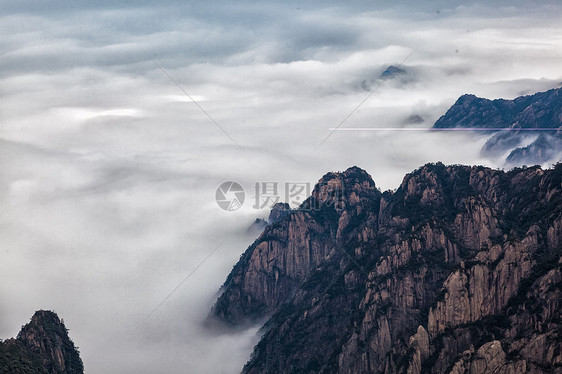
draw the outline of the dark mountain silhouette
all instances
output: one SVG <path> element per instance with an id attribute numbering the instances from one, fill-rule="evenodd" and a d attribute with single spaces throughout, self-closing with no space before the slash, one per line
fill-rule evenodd
<path id="1" fill-rule="evenodd" d="M 488 129 L 495 133 L 487 142 L 482 149 L 482 155 L 489 157 L 503 157 L 506 153 L 509 154 L 506 160 L 509 165 L 538 164 L 561 161 L 562 155 L 562 88 L 558 88 L 532 95 L 519 97 L 512 100 L 497 99 L 491 100 L 480 98 L 473 95 L 463 95 L 457 101 L 443 116 L 436 121 L 433 128 L 455 128 L 462 127 Z M 517 129 L 551 129 L 559 131 L 531 131 Z M 494 129 L 507 129 L 508 127 L 514 131 L 497 131 Z M 524 145 L 528 140 L 532 140 L 531 145 Z"/>
<path id="2" fill-rule="evenodd" d="M 234 327 L 266 319 L 261 340 L 243 371 L 249 373 L 562 373 L 561 327 L 562 291 L 562 163 L 547 171 L 538 167 L 520 168 L 507 172 L 476 166 L 446 166 L 439 163 L 426 165 L 407 175 L 396 192 L 380 192 L 364 169 L 353 167 L 341 173 L 328 173 L 321 179 L 308 200 L 277 222 L 268 226 L 242 256 L 228 277 L 210 316 Z"/>
<path id="3" fill-rule="evenodd" d="M 68 332 L 64 324 L 54 312 L 41 310 L 35 313 L 29 323 L 23 327 L 17 337 L 0 342 L 0 373 L 4 374 L 80 374 L 84 372 L 83 364 L 77 348 L 69 337 Z"/>

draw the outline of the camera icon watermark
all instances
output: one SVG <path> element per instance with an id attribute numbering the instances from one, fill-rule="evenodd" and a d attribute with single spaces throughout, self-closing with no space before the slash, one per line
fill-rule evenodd
<path id="1" fill-rule="evenodd" d="M 233 211 L 237 210 L 243 206 L 245 199 L 245 191 L 243 187 L 238 183 L 233 181 L 228 181 L 223 183 L 217 188 L 215 196 L 216 202 L 221 209 L 228 211 Z"/>
<path id="2" fill-rule="evenodd" d="M 312 183 L 308 182 L 283 182 L 264 181 L 262 182 L 254 182 L 253 189 L 254 193 L 252 197 L 253 203 L 251 207 L 258 210 L 265 209 L 270 209 L 276 204 L 284 200 L 292 209 L 296 209 L 310 196 Z M 246 199 L 246 194 L 245 190 L 240 183 L 233 181 L 227 181 L 222 183 L 217 188 L 215 196 L 217 205 L 222 209 L 228 211 L 235 211 L 242 207 Z"/>
<path id="3" fill-rule="evenodd" d="M 252 208 L 258 210 L 267 209 L 271 209 L 277 204 L 281 202 L 286 203 L 290 209 L 295 209 L 318 210 L 320 202 L 313 199 L 307 202 L 306 209 L 301 205 L 310 198 L 314 184 L 310 182 L 286 182 L 262 181 L 253 183 L 253 196 L 251 196 L 252 204 Z M 240 183 L 233 181 L 227 181 L 220 184 L 217 189 L 215 196 L 217 205 L 222 209 L 226 211 L 235 211 L 241 208 L 247 200 L 246 191 Z M 333 195 L 331 199 L 332 203 L 339 201 L 342 195 L 342 191 L 336 190 L 329 191 Z M 317 184 L 317 188 L 321 189 L 323 184 Z M 325 202 L 324 204 L 331 204 Z"/>

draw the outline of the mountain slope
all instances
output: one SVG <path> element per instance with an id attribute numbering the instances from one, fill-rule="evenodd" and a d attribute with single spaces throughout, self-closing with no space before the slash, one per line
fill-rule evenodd
<path id="1" fill-rule="evenodd" d="M 17 337 L 0 343 L 0 373 L 21 374 L 77 374 L 85 372 L 77 349 L 68 336 L 67 330 L 64 324 L 54 312 L 41 310 L 35 313 L 29 323 L 23 327 Z"/>
<path id="2" fill-rule="evenodd" d="M 471 128 L 490 129 L 495 133 L 487 142 L 482 149 L 483 156 L 498 158 L 508 152 L 507 163 L 513 165 L 531 164 L 561 161 L 562 153 L 562 88 L 558 88 L 528 96 L 523 96 L 510 100 L 499 99 L 491 100 L 480 98 L 473 95 L 463 95 L 457 101 L 443 116 L 436 121 L 433 128 Z M 551 129 L 559 131 L 519 131 L 515 129 Z M 511 127 L 515 131 L 497 131 L 497 130 Z M 528 145 L 523 144 L 530 138 L 533 142 Z M 532 136 L 540 135 L 537 139 L 532 140 Z"/>
<path id="3" fill-rule="evenodd" d="M 235 325 L 266 318 L 264 334 L 243 372 L 250 373 L 372 373 L 519 372 L 523 367 L 532 372 L 562 372 L 560 301 L 562 274 L 562 163 L 549 171 L 534 167 L 505 172 L 479 167 L 428 164 L 406 176 L 397 191 L 381 193 L 367 173 L 355 166 L 342 173 L 326 173 L 303 206 L 279 222 L 268 227 L 243 255 L 227 279 L 211 315 Z"/>

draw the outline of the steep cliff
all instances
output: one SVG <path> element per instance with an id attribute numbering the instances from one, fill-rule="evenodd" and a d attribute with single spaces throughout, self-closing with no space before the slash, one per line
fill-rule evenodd
<path id="1" fill-rule="evenodd" d="M 397 191 L 380 193 L 368 173 L 354 166 L 343 173 L 328 173 L 321 179 L 308 200 L 277 223 L 270 225 L 242 256 L 225 282 L 222 293 L 212 311 L 212 315 L 234 325 L 266 318 L 262 338 L 244 369 L 246 373 L 300 372 L 305 373 L 484 373 L 517 373 L 524 369 L 530 372 L 562 372 L 561 336 L 562 206 L 562 163 L 549 170 L 533 167 L 505 172 L 479 167 L 428 164 L 406 176 Z"/>
<path id="2" fill-rule="evenodd" d="M 23 327 L 17 337 L 0 343 L 0 373 L 21 374 L 77 374 L 85 372 L 77 349 L 68 336 L 67 330 L 64 324 L 54 312 L 41 310 L 35 313 L 29 323 Z"/>
<path id="3" fill-rule="evenodd" d="M 292 298 L 303 281 L 328 258 L 342 255 L 334 249 L 340 242 L 348 221 L 366 216 L 364 205 L 374 205 L 380 195 L 373 182 L 366 172 L 358 168 L 352 168 L 341 174 L 329 172 L 316 186 L 312 195 L 299 209 L 284 215 L 283 219 L 267 227 L 262 234 L 243 255 L 228 277 L 223 292 L 213 309 L 213 314 L 232 324 L 237 324 L 263 317 L 276 310 Z M 346 196 L 339 195 L 345 185 Z"/>

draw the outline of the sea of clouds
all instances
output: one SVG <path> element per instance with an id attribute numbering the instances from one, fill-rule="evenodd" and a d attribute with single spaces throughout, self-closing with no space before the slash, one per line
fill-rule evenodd
<path id="1" fill-rule="evenodd" d="M 36 1 L 16 2 L 0 1 L 0 299 L 0 338 L 14 336 L 36 309 L 53 309 L 65 320 L 73 340 L 79 346 L 87 373 L 239 373 L 259 337 L 258 326 L 227 334 L 205 329 L 204 321 L 228 272 L 255 237 L 245 231 L 256 217 L 267 217 L 267 209 L 253 209 L 255 182 L 316 182 L 323 174 L 356 165 L 368 170 L 381 190 L 397 188 L 405 174 L 427 162 L 479 164 L 503 168 L 501 161 L 482 158 L 479 152 L 487 136 L 467 133 L 330 131 L 333 127 L 430 127 L 462 93 L 470 93 L 489 98 L 510 98 L 561 86 L 562 6 L 555 1 L 529 5 L 525 2 L 489 1 L 464 6 L 461 1 L 400 2 L 396 3 L 352 1 L 193 2 L 157 1 Z M 237 211 L 224 211 L 215 203 L 215 191 L 223 181 L 238 181 L 246 190 L 246 203 Z M 380 76 L 387 66 L 401 64 L 408 76 L 381 81 Z M 424 119 L 421 123 L 407 124 L 414 114 Z"/>

